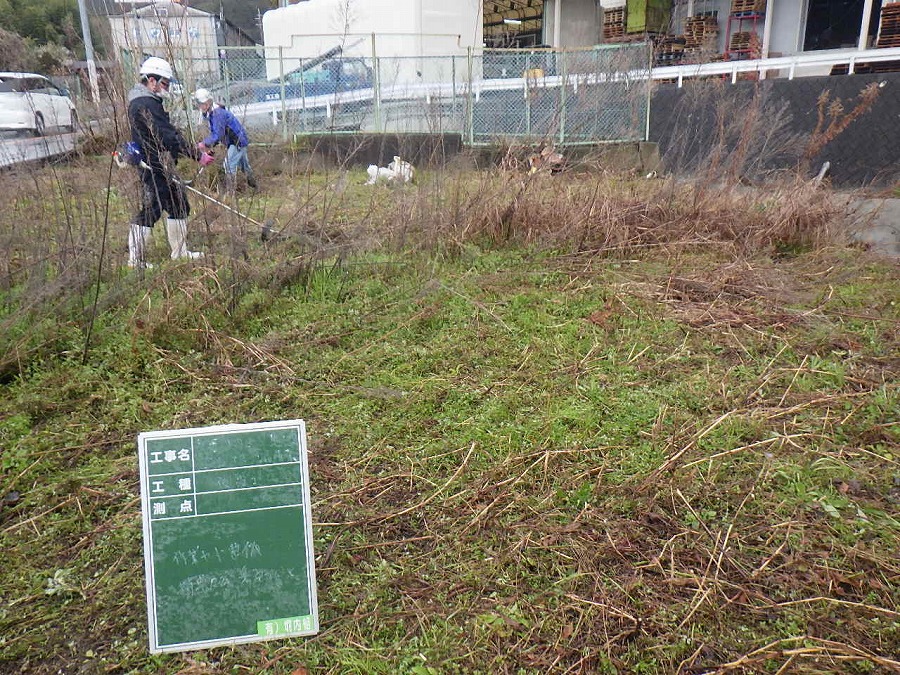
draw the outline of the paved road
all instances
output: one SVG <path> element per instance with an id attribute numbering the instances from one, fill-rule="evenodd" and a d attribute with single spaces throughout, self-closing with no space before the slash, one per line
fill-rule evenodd
<path id="1" fill-rule="evenodd" d="M 853 238 L 868 245 L 871 250 L 889 256 L 900 258 L 900 199 L 894 198 L 871 198 L 850 201 L 849 212 L 853 226 Z"/>
<path id="2" fill-rule="evenodd" d="M 6 167 L 25 162 L 43 159 L 66 153 L 74 150 L 77 137 L 77 133 L 67 133 L 53 134 L 41 137 L 25 137 L 12 132 L 0 132 L 0 168 Z"/>

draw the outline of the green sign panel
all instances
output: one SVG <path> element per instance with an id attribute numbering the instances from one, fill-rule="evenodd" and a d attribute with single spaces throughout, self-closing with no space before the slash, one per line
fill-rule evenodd
<path id="1" fill-rule="evenodd" d="M 318 622 L 305 427 L 301 420 L 141 433 L 138 437 L 150 649 L 153 653 L 189 650 L 276 638 L 317 634 Z"/>

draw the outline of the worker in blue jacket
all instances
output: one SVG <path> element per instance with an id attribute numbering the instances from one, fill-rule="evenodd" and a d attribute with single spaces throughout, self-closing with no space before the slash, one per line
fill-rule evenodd
<path id="1" fill-rule="evenodd" d="M 195 92 L 194 97 L 200 110 L 210 129 L 210 134 L 198 144 L 198 150 L 207 151 L 220 142 L 226 147 L 225 170 L 227 191 L 233 192 L 236 186 L 236 179 L 238 168 L 245 172 L 248 186 L 255 189 L 257 183 L 249 162 L 248 153 L 249 138 L 243 126 L 233 113 L 223 106 L 213 103 L 212 95 L 208 90 L 201 88 Z"/>

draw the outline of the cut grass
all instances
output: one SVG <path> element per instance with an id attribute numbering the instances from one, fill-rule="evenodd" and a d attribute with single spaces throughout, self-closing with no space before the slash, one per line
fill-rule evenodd
<path id="1" fill-rule="evenodd" d="M 337 256 L 293 240 L 262 248 L 248 235 L 237 249 L 210 227 L 210 259 L 193 265 L 164 264 L 143 277 L 110 270 L 102 276 L 96 317 L 90 275 L 74 286 L 41 287 L 33 267 L 12 265 L 36 255 L 21 239 L 0 251 L 10 270 L 3 305 L 3 396 L 0 400 L 0 495 L 21 495 L 0 512 L 0 671 L 6 672 L 362 673 L 631 672 L 892 672 L 900 640 L 898 373 L 898 269 L 857 250 L 816 247 L 805 220 L 803 245 L 778 258 L 768 240 L 786 206 L 769 194 L 759 229 L 734 240 L 711 233 L 748 195 L 693 206 L 704 223 L 690 231 L 677 214 L 691 199 L 641 185 L 623 192 L 640 217 L 618 215 L 608 230 L 582 207 L 584 194 L 624 199 L 601 178 L 581 177 L 557 192 L 549 181 L 506 217 L 505 177 L 447 177 L 407 191 L 366 190 L 352 183 L 345 198 L 328 203 L 335 218 L 290 222 L 290 228 L 347 244 Z M 307 419 L 322 632 L 315 637 L 152 657 L 147 652 L 135 435 L 142 430 L 299 418 Z M 41 279 L 67 280 L 62 240 L 46 235 Z M 297 194 L 316 195 L 326 180 L 313 175 L 256 207 L 285 208 Z M 457 198 L 467 219 L 443 221 L 421 207 Z M 611 256 L 613 225 L 629 229 Z M 555 229 L 540 221 L 552 209 L 561 222 Z M 650 213 L 676 229 L 668 236 Z"/>

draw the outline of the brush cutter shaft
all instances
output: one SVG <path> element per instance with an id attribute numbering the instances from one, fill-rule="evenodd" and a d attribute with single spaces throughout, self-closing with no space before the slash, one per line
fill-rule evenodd
<path id="1" fill-rule="evenodd" d="M 186 189 L 199 196 L 225 209 L 230 212 L 255 225 L 262 228 L 263 224 L 220 201 L 187 184 L 182 184 Z"/>
<path id="2" fill-rule="evenodd" d="M 177 182 L 186 189 L 202 198 L 219 206 L 262 229 L 265 232 L 271 232 L 271 220 L 265 223 L 261 223 L 247 215 L 191 186 L 191 183 L 203 172 L 204 168 L 202 165 L 196 176 L 189 181 L 186 181 L 176 178 Z M 123 159 L 118 151 L 112 153 L 116 164 L 121 168 L 126 168 L 133 165 L 128 163 Z M 150 167 L 142 159 L 138 165 L 142 168 L 150 170 Z"/>

